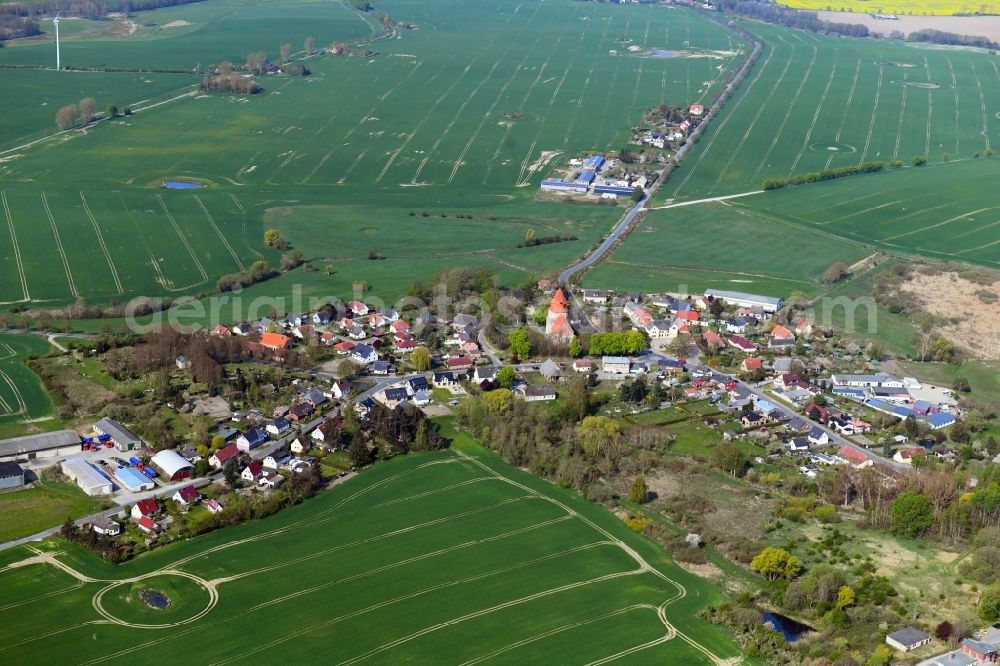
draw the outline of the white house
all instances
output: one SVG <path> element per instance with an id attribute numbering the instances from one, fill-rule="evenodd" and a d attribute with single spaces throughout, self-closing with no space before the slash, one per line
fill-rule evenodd
<path id="1" fill-rule="evenodd" d="M 830 440 L 827 432 L 817 426 L 813 426 L 808 435 L 808 441 L 815 446 L 824 446 L 828 444 Z"/>
<path id="2" fill-rule="evenodd" d="M 263 472 L 263 467 L 261 463 L 257 461 L 253 461 L 242 470 L 241 474 L 241 478 L 248 482 L 254 482 L 262 476 Z"/>

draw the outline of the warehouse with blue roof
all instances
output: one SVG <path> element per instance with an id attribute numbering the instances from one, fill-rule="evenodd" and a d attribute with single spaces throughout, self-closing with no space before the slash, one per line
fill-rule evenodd
<path id="1" fill-rule="evenodd" d="M 154 482 L 136 469 L 131 467 L 122 467 L 113 473 L 116 480 L 120 482 L 121 486 L 131 492 L 137 492 L 151 490 L 155 487 Z"/>

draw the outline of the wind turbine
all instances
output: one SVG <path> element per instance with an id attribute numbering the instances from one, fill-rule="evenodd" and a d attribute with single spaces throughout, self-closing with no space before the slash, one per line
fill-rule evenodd
<path id="1" fill-rule="evenodd" d="M 59 13 L 52 19 L 54 26 L 55 30 L 56 46 L 57 70 L 61 69 L 60 49 L 59 30 Z"/>

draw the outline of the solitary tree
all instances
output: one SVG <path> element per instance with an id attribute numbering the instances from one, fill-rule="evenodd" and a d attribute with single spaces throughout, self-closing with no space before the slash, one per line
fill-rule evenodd
<path id="1" fill-rule="evenodd" d="M 94 99 L 90 97 L 84 97 L 79 104 L 79 113 L 83 122 L 89 122 L 96 113 L 96 103 Z"/>
<path id="2" fill-rule="evenodd" d="M 530 244 L 534 242 L 536 237 L 536 233 L 534 229 L 528 229 L 525 235 L 525 243 Z"/>
<path id="3" fill-rule="evenodd" d="M 305 39 L 304 46 L 304 50 L 307 55 L 312 55 L 315 50 L 315 37 L 310 36 Z"/>
<path id="4" fill-rule="evenodd" d="M 118 107 L 114 104 L 108 104 L 106 111 L 106 115 L 110 118 L 115 118 L 118 114 Z"/>
<path id="5" fill-rule="evenodd" d="M 847 263 L 843 261 L 836 261 L 827 268 L 822 277 L 824 283 L 829 285 L 841 279 L 847 275 L 849 271 L 849 267 Z"/>
<path id="6" fill-rule="evenodd" d="M 632 201 L 636 203 L 640 202 L 644 197 L 644 192 L 641 187 L 635 186 L 632 191 L 631 196 Z"/>
<path id="7" fill-rule="evenodd" d="M 291 43 L 283 43 L 280 48 L 280 54 L 281 62 L 285 63 L 289 62 L 291 54 Z"/>
<path id="8" fill-rule="evenodd" d="M 287 243 L 279 230 L 272 228 L 269 229 L 264 232 L 264 241 L 267 246 L 278 249 L 283 249 L 287 247 Z"/>
<path id="9" fill-rule="evenodd" d="M 648 500 L 648 490 L 644 475 L 639 475 L 634 480 L 631 487 L 629 495 L 629 500 L 634 503 L 643 504 Z"/>
<path id="10" fill-rule="evenodd" d="M 74 104 L 61 107 L 56 113 L 55 122 L 60 130 L 65 130 L 71 128 L 76 124 L 79 113 L 77 106 Z"/>

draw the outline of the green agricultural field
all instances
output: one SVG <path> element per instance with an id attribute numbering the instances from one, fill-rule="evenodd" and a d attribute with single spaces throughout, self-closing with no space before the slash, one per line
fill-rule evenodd
<path id="1" fill-rule="evenodd" d="M 834 236 L 892 253 L 920 255 L 935 259 L 995 266 L 1000 262 L 1000 209 L 991 186 L 1000 175 L 1000 158 L 982 158 L 947 164 L 939 163 L 920 168 L 910 167 L 885 173 L 861 176 L 792 188 L 728 202 L 736 209 L 760 220 Z"/>
<path id="2" fill-rule="evenodd" d="M 534 200 L 550 160 L 597 150 L 613 152 L 624 146 L 645 108 L 656 104 L 707 101 L 747 46 L 717 24 L 684 9 L 559 1 L 528 4 L 507 0 L 488 6 L 467 0 L 430 3 L 388 0 L 378 8 L 418 27 L 372 43 L 380 55 L 371 58 L 322 56 L 307 61 L 313 75 L 306 78 L 263 77 L 264 93 L 250 97 L 194 95 L 12 154 L 4 163 L 0 223 L 0 300 L 57 303 L 83 298 L 97 303 L 141 294 L 196 295 L 212 291 L 219 276 L 236 271 L 261 257 L 277 264 L 278 254 L 261 247 L 265 226 L 276 224 L 310 260 L 336 262 L 339 271 L 321 286 L 344 298 L 359 280 L 399 295 L 417 278 L 454 265 L 490 266 L 509 284 L 554 272 L 586 252 L 620 215 L 621 207 L 572 205 Z M 112 65 L 136 59 L 151 67 L 192 68 L 260 48 L 274 55 L 283 40 L 297 47 L 312 30 L 321 46 L 350 34 L 367 37 L 372 26 L 346 5 L 284 0 L 263 5 L 245 0 L 211 0 L 140 14 L 136 34 L 116 39 L 77 39 L 64 47 L 64 61 Z M 2 49 L 0 63 L 47 62 L 49 44 L 39 43 Z M 526 229 L 577 236 L 578 240 L 518 250 Z M 196 178 L 208 186 L 199 192 L 162 190 L 163 179 Z M 687 49 L 692 57 L 641 57 L 650 49 Z M 371 249 L 387 257 L 384 261 L 366 261 Z M 81 73 L 44 73 L 79 78 Z"/>
<path id="3" fill-rule="evenodd" d="M 649 211 L 618 251 L 587 274 L 584 280 L 586 286 L 622 289 L 699 293 L 708 288 L 738 290 L 784 297 L 797 290 L 813 296 L 821 287 L 819 277 L 832 262 L 839 259 L 852 263 L 871 253 L 860 243 L 783 222 L 774 222 L 736 207 L 738 203 L 757 199 L 770 201 L 770 193 L 738 200 Z"/>
<path id="4" fill-rule="evenodd" d="M 49 429 L 53 406 L 38 376 L 23 363 L 24 357 L 46 355 L 52 348 L 43 336 L 4 334 L 0 336 L 0 438 L 25 434 L 26 429 L 41 430 Z"/>
<path id="5" fill-rule="evenodd" d="M 533 661 L 587 662 L 617 658 L 653 663 L 718 664 L 739 654 L 722 630 L 695 618 L 697 610 L 720 597 L 712 587 L 678 567 L 650 542 L 633 534 L 603 509 L 509 467 L 477 448 L 463 445 L 462 450 L 411 456 L 380 464 L 319 497 L 277 515 L 163 548 L 115 568 L 57 540 L 0 553 L 0 617 L 5 625 L 0 652 L 5 661 L 47 660 L 82 662 L 130 659 L 138 650 L 161 655 L 187 653 L 206 663 L 269 659 L 381 663 L 420 661 L 519 663 Z M 159 591 L 170 603 L 161 611 L 149 607 L 138 593 Z"/>
<path id="6" fill-rule="evenodd" d="M 764 40 L 766 46 L 756 67 L 660 194 L 664 197 L 698 198 L 759 189 L 763 180 L 875 160 L 908 160 L 920 154 L 935 162 L 946 154 L 952 159 L 971 157 L 998 142 L 1000 127 L 1000 69 L 986 51 L 922 46 L 895 41 L 843 39 L 756 23 L 746 25 Z"/>

